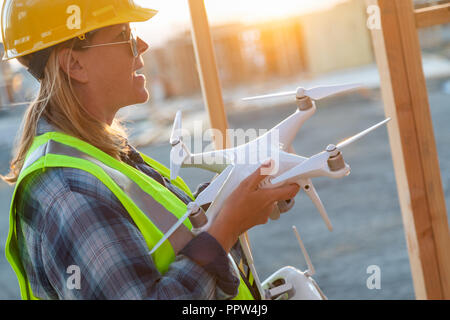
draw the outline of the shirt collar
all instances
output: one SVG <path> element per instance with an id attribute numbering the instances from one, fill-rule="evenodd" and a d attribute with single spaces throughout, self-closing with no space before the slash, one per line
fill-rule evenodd
<path id="1" fill-rule="evenodd" d="M 61 131 L 49 123 L 45 117 L 41 116 L 37 124 L 36 135 L 42 135 L 46 133 L 50 132 Z"/>

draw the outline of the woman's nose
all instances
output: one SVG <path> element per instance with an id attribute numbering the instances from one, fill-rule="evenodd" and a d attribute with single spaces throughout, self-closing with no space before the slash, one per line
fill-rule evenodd
<path id="1" fill-rule="evenodd" d="M 149 48 L 149 45 L 143 40 L 139 37 L 137 37 L 138 48 L 139 52 L 140 55 L 144 54 Z"/>

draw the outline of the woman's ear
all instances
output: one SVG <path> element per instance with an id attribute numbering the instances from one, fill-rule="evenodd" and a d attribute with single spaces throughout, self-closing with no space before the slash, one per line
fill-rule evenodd
<path id="1" fill-rule="evenodd" d="M 80 53 L 69 48 L 62 48 L 58 53 L 58 59 L 61 69 L 72 79 L 78 82 L 83 83 L 88 83 L 88 74 L 82 59 L 82 55 Z"/>

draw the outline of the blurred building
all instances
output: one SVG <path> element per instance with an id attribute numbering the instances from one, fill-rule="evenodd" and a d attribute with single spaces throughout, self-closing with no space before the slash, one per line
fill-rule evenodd
<path id="1" fill-rule="evenodd" d="M 240 34 L 241 48 L 245 61 L 245 65 L 241 70 L 248 73 L 247 77 L 241 77 L 252 81 L 259 80 L 263 80 L 273 77 L 288 77 L 295 76 L 308 71 L 308 67 L 306 49 L 307 44 L 304 39 L 302 20 L 298 17 L 288 19 L 271 21 L 243 28 Z"/>
<path id="2" fill-rule="evenodd" d="M 327 72 L 364 65 L 372 63 L 374 59 L 370 31 L 367 27 L 367 18 L 365 1 L 357 0 L 352 0 L 337 4 L 332 9 L 311 14 L 301 17 L 303 29 L 308 69 L 311 75 L 315 75 Z"/>
<path id="3" fill-rule="evenodd" d="M 143 55 L 146 60 L 146 72 L 149 76 L 149 80 L 153 90 L 158 91 L 158 95 L 162 98 L 193 93 L 200 90 L 198 74 L 196 68 L 195 56 L 191 38 L 188 35 L 182 34 L 168 41 L 164 47 L 152 49 L 147 55 Z"/>
<path id="4" fill-rule="evenodd" d="M 365 2 L 360 0 L 347 0 L 329 9 L 288 19 L 268 21 L 251 25 L 233 24 L 210 27 L 212 35 L 221 83 L 224 88 L 270 79 L 304 76 L 314 76 L 327 72 L 368 64 L 374 61 L 371 44 L 370 33 L 366 25 L 367 18 Z M 154 49 L 146 56 L 149 76 L 158 91 L 164 90 L 165 97 L 187 95 L 201 91 L 200 87 L 191 35 L 189 31 L 173 37 L 163 48 Z"/>

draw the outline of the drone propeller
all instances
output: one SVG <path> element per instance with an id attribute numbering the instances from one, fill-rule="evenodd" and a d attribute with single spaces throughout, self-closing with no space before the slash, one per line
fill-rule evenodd
<path id="1" fill-rule="evenodd" d="M 291 96 L 295 95 L 299 99 L 300 99 L 306 96 L 314 100 L 319 100 L 336 94 L 355 89 L 359 88 L 363 85 L 359 84 L 346 84 L 342 85 L 322 86 L 307 89 L 300 87 L 295 91 L 284 92 L 272 94 L 258 96 L 245 98 L 242 100 L 247 101 L 256 100 L 270 98 L 278 97 Z"/>
<path id="2" fill-rule="evenodd" d="M 178 111 L 176 114 L 172 131 L 170 139 L 170 144 L 172 145 L 172 149 L 170 155 L 170 179 L 173 180 L 177 178 L 180 169 L 183 163 L 189 155 L 182 140 L 181 132 L 180 132 L 182 124 L 181 117 L 182 119 L 182 112 Z"/>
<path id="3" fill-rule="evenodd" d="M 198 196 L 195 201 L 191 202 L 187 205 L 187 210 L 185 214 L 171 227 L 161 239 L 152 249 L 149 254 L 152 254 L 173 234 L 190 215 L 196 213 L 201 209 L 200 207 L 208 203 L 213 202 L 233 168 L 231 164 L 216 178 L 210 183 L 208 187 L 203 190 Z"/>
<path id="4" fill-rule="evenodd" d="M 348 138 L 337 144 L 336 148 L 340 149 L 349 145 L 354 142 L 358 140 L 367 134 L 372 131 L 391 120 L 391 118 L 386 118 L 386 119 L 375 125 L 349 138 Z"/>

